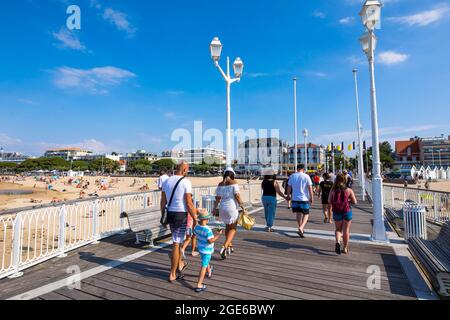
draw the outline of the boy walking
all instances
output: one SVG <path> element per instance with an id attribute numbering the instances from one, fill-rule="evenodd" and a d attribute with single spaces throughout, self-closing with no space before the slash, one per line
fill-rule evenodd
<path id="1" fill-rule="evenodd" d="M 206 210 L 199 209 L 198 219 L 200 223 L 194 228 L 194 233 L 197 238 L 198 251 L 199 251 L 201 258 L 201 269 L 198 281 L 197 287 L 195 290 L 195 292 L 199 293 L 207 290 L 207 286 L 203 284 L 204 278 L 208 272 L 208 278 L 212 278 L 213 268 L 210 264 L 211 258 L 214 251 L 214 244 L 220 237 L 222 230 L 220 230 L 215 236 L 210 227 L 207 225 L 211 216 Z"/>

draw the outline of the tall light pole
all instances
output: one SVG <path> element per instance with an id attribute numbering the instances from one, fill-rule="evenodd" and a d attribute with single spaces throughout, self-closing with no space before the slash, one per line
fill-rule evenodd
<path id="1" fill-rule="evenodd" d="M 357 114 L 357 124 L 358 146 L 358 169 L 359 181 L 361 188 L 362 198 L 364 202 L 365 200 L 365 178 L 364 173 L 363 152 L 363 148 L 362 137 L 360 117 L 359 102 L 358 83 L 357 78 L 357 74 L 358 70 L 354 69 L 353 71 L 355 87 L 356 106 Z"/>
<path id="2" fill-rule="evenodd" d="M 297 117 L 297 78 L 295 77 L 293 78 L 294 86 L 294 172 L 296 172 L 298 167 L 298 136 Z"/>
<path id="3" fill-rule="evenodd" d="M 309 135 L 309 133 L 308 129 L 305 128 L 303 131 L 304 141 L 305 159 L 305 163 L 304 161 L 305 167 L 305 171 L 307 174 L 308 170 L 308 150 L 307 139 Z"/>
<path id="4" fill-rule="evenodd" d="M 227 156 L 226 163 L 227 167 L 231 167 L 232 163 L 231 124 L 231 85 L 235 82 L 240 82 L 243 71 L 244 65 L 241 59 L 237 57 L 233 65 L 235 75 L 235 79 L 230 76 L 230 60 L 227 56 L 227 65 L 226 74 L 219 65 L 219 62 L 223 47 L 218 37 L 215 37 L 211 43 L 210 48 L 211 56 L 216 66 L 222 75 L 226 82 L 227 94 L 227 106 L 226 111 L 227 115 L 226 128 L 226 152 Z"/>
<path id="5" fill-rule="evenodd" d="M 376 38 L 374 32 L 375 27 L 379 26 L 381 18 L 381 3 L 377 0 L 366 0 L 360 13 L 362 21 L 368 33 L 361 38 L 362 49 L 366 53 L 369 62 L 371 102 L 372 128 L 372 151 L 373 157 L 372 164 L 373 206 L 374 222 L 372 236 L 372 241 L 388 242 L 384 221 L 384 210 L 383 187 L 383 183 L 381 175 L 381 167 L 379 145 L 379 136 L 378 121 L 377 104 L 374 63 L 375 58 Z"/>

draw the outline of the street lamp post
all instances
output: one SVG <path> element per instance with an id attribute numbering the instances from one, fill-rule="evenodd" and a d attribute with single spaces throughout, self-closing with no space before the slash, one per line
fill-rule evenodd
<path id="1" fill-rule="evenodd" d="M 231 127 L 231 85 L 235 82 L 240 82 L 243 71 L 244 65 L 241 59 L 237 57 L 233 65 L 235 76 L 233 79 L 230 75 L 230 60 L 227 56 L 227 65 L 226 74 L 219 65 L 219 62 L 223 47 L 218 37 L 215 37 L 211 43 L 210 48 L 211 56 L 216 66 L 222 75 L 226 82 L 227 90 L 227 105 L 226 138 L 226 150 L 227 156 L 226 163 L 227 167 L 231 167 L 232 165 Z"/>
<path id="2" fill-rule="evenodd" d="M 378 124 L 377 103 L 375 77 L 374 62 L 374 56 L 376 45 L 376 38 L 374 32 L 375 27 L 379 27 L 381 14 L 381 3 L 377 0 L 366 0 L 360 13 L 363 23 L 368 32 L 361 39 L 362 47 L 368 58 L 369 64 L 371 91 L 372 138 L 372 152 L 373 156 L 372 167 L 373 202 L 374 222 L 372 236 L 372 241 L 388 242 L 384 221 L 384 210 L 383 187 L 383 183 L 381 175 L 381 167 L 379 145 L 379 133 Z"/>
<path id="3" fill-rule="evenodd" d="M 304 161 L 305 167 L 305 171 L 307 174 L 308 170 L 308 150 L 307 139 L 309 135 L 309 133 L 308 129 L 305 128 L 303 131 L 304 141 L 305 159 L 305 163 Z"/>
<path id="4" fill-rule="evenodd" d="M 363 152 L 363 148 L 362 137 L 360 117 L 359 102 L 357 75 L 358 70 L 354 69 L 353 71 L 355 86 L 356 108 L 357 112 L 357 124 L 358 146 L 358 154 L 359 152 L 358 161 L 358 169 L 359 181 L 361 188 L 362 198 L 364 202 L 365 200 L 365 178 L 364 173 Z"/>
<path id="5" fill-rule="evenodd" d="M 293 78 L 294 86 L 294 172 L 296 172 L 298 167 L 298 140 L 297 113 L 297 78 L 295 77 Z"/>

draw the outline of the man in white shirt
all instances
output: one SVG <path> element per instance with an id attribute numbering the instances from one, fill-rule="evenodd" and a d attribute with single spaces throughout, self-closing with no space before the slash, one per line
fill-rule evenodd
<path id="1" fill-rule="evenodd" d="M 167 218 L 172 234 L 173 245 L 171 259 L 171 271 L 169 281 L 170 282 L 184 278 L 183 271 L 187 268 L 187 264 L 182 260 L 181 247 L 186 238 L 187 220 L 188 213 L 196 223 L 197 219 L 197 210 L 194 205 L 192 197 L 192 185 L 190 181 L 185 178 L 189 170 L 189 166 L 188 163 L 183 161 L 178 165 L 174 176 L 167 179 L 162 186 L 161 205 L 161 212 L 163 213 L 167 205 Z M 168 205 L 172 196 L 173 193 L 172 202 Z M 177 270 L 181 274 L 177 277 Z M 176 186 L 175 194 L 173 192 Z"/>
<path id="2" fill-rule="evenodd" d="M 157 187 L 158 185 L 159 190 L 162 190 L 163 185 L 169 178 L 169 177 L 166 172 L 166 170 L 161 170 L 160 175 L 157 182 Z"/>
<path id="3" fill-rule="evenodd" d="M 301 164 L 298 168 L 298 172 L 292 175 L 289 179 L 288 184 L 288 188 L 287 192 L 288 198 L 292 200 L 292 207 L 293 213 L 297 214 L 297 221 L 299 230 L 298 233 L 301 238 L 304 238 L 304 229 L 308 221 L 311 206 L 314 200 L 313 193 L 313 184 L 310 176 L 305 173 L 305 166 Z"/>

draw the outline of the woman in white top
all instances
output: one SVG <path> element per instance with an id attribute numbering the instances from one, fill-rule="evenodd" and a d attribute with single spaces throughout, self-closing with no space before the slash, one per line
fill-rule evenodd
<path id="1" fill-rule="evenodd" d="M 216 199 L 214 209 L 214 213 L 218 208 L 220 220 L 224 222 L 226 226 L 226 232 L 225 230 L 226 240 L 220 252 L 222 259 L 226 259 L 227 254 L 231 255 L 234 251 L 232 243 L 237 231 L 237 223 L 239 216 L 239 210 L 240 206 L 244 211 L 244 204 L 240 196 L 238 183 L 235 179 L 235 171 L 231 168 L 227 168 L 224 174 L 223 180 L 219 185 L 216 192 Z"/>

